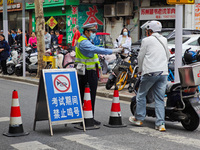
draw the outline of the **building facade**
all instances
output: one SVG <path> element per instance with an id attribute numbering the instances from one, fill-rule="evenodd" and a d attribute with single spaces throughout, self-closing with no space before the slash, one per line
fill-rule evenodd
<path id="1" fill-rule="evenodd" d="M 45 27 L 49 33 L 52 30 L 56 31 L 57 30 L 63 34 L 63 45 L 67 45 L 67 43 L 71 43 L 73 36 L 73 27 L 78 24 L 78 10 L 79 0 L 44 0 L 43 4 L 44 12 L 45 23 Z M 36 30 L 35 13 L 35 7 L 34 3 L 26 3 L 26 10 L 28 10 L 31 15 L 30 19 L 31 23 L 31 30 L 34 31 Z"/>

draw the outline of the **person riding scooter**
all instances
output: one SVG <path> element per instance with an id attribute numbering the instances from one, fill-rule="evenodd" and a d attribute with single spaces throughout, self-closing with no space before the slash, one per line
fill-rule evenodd
<path id="1" fill-rule="evenodd" d="M 155 100 L 155 112 L 156 116 L 155 129 L 156 129 L 160 131 L 166 131 L 165 126 L 165 104 L 164 99 L 167 82 L 168 70 L 168 62 L 170 55 L 169 51 L 167 47 L 167 39 L 158 33 L 159 32 L 161 31 L 162 27 L 161 23 L 158 21 L 149 21 L 142 25 L 141 28 L 145 28 L 147 37 L 142 40 L 141 48 L 139 54 L 138 58 L 139 74 L 141 74 L 142 75 L 140 84 L 136 98 L 137 103 L 136 105 L 136 109 L 135 116 L 133 116 L 129 117 L 129 121 L 134 124 L 139 126 L 142 125 L 146 115 L 146 97 L 149 90 L 151 89 Z"/>

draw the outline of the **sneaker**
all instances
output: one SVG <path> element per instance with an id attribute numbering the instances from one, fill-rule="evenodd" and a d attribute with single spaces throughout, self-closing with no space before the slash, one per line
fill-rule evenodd
<path id="1" fill-rule="evenodd" d="M 166 130 L 165 125 L 163 124 L 159 126 L 155 126 L 155 129 L 160 131 L 161 132 L 165 132 Z"/>
<path id="2" fill-rule="evenodd" d="M 129 119 L 130 122 L 138 126 L 140 126 L 144 123 L 141 121 L 137 120 L 134 116 L 130 116 Z"/>

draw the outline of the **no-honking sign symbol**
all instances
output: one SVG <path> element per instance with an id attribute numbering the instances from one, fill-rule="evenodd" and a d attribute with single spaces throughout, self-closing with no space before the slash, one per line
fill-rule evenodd
<path id="1" fill-rule="evenodd" d="M 68 93 L 72 92 L 71 84 L 70 79 L 70 75 L 68 74 L 53 74 L 52 77 L 53 85 L 54 89 L 54 93 Z"/>

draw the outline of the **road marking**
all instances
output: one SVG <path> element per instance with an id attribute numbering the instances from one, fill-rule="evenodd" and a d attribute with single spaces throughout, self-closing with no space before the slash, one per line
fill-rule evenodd
<path id="1" fill-rule="evenodd" d="M 3 122 L 10 121 L 10 118 L 8 117 L 0 117 L 0 122 Z"/>
<path id="2" fill-rule="evenodd" d="M 171 134 L 167 132 L 160 132 L 154 129 L 153 129 L 146 127 L 134 127 L 129 129 L 131 130 L 131 131 L 145 135 L 146 135 L 159 138 L 165 140 L 173 142 L 180 144 L 184 144 L 185 145 L 194 147 L 199 148 L 200 148 L 200 140 L 198 139 L 190 138 L 182 136 L 175 134 Z"/>
<path id="3" fill-rule="evenodd" d="M 44 149 L 48 150 L 46 149 L 51 150 L 55 150 L 57 149 L 48 146 L 37 141 L 32 141 L 30 142 L 26 142 L 22 143 L 12 144 L 11 146 L 19 150 L 46 150 Z"/>
<path id="4" fill-rule="evenodd" d="M 125 148 L 120 145 L 114 143 L 106 140 L 103 140 L 99 138 L 95 137 L 85 134 L 79 134 L 75 135 L 63 136 L 63 138 L 68 140 L 76 142 L 83 145 L 87 146 L 91 148 L 93 148 L 97 150 L 124 150 L 124 149 L 128 150 L 128 148 Z M 110 145 L 115 145 L 114 147 Z"/>

